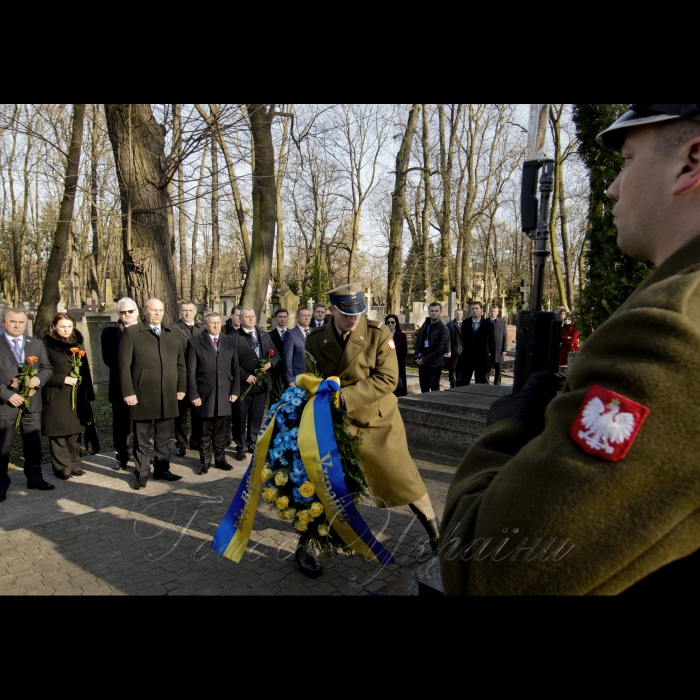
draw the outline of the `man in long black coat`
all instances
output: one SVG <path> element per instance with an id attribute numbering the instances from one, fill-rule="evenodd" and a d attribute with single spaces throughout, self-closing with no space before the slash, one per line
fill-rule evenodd
<path id="1" fill-rule="evenodd" d="M 262 422 L 267 396 L 271 382 L 271 369 L 277 365 L 280 360 L 268 333 L 255 326 L 256 318 L 255 310 L 244 306 L 241 310 L 241 327 L 238 332 L 238 350 L 240 385 L 242 394 L 251 385 L 250 390 L 244 399 L 233 403 L 232 422 L 233 439 L 236 445 L 236 460 L 243 461 L 247 452 L 252 454 Z M 256 384 L 256 373 L 263 359 L 267 359 L 263 366 L 265 370 L 266 379 L 260 384 Z"/>
<path id="2" fill-rule="evenodd" d="M 270 337 L 273 343 L 278 356 L 283 357 L 283 344 L 285 335 L 291 331 L 287 328 L 288 316 L 288 311 L 283 308 L 279 308 L 275 314 L 275 318 L 277 326 L 270 333 Z M 281 360 L 273 369 L 271 377 L 271 403 L 278 402 L 287 385 L 284 381 L 284 364 Z"/>
<path id="3" fill-rule="evenodd" d="M 121 391 L 126 404 L 131 407 L 131 415 L 134 425 L 134 460 L 136 467 L 136 480 L 133 487 L 137 490 L 146 486 L 149 470 L 149 439 L 151 423 L 155 424 L 154 447 L 155 451 L 154 474 L 156 479 L 178 480 L 183 478 L 170 472 L 170 437 L 172 429 L 172 418 L 178 415 L 178 401 L 184 397 L 186 390 L 186 369 L 180 335 L 177 327 L 163 325 L 164 307 L 159 299 L 149 299 L 142 310 L 145 320 L 125 330 L 120 341 L 118 353 Z"/>
<path id="4" fill-rule="evenodd" d="M 11 386 L 13 380 L 18 376 L 28 357 L 35 356 L 39 359 L 33 366 L 39 372 L 31 380 L 30 387 L 39 390 L 53 374 L 53 369 L 49 361 L 45 347 L 41 340 L 26 336 L 27 315 L 22 309 L 10 308 L 5 311 L 3 319 L 4 332 L 0 333 L 0 394 L 0 502 L 5 501 L 10 482 L 8 474 L 9 459 L 18 411 L 24 400 L 15 388 Z M 41 468 L 41 432 L 42 402 L 40 392 L 36 392 L 22 414 L 20 429 L 23 443 L 24 471 L 29 489 L 51 490 L 56 487 L 43 479 Z"/>
<path id="5" fill-rule="evenodd" d="M 502 360 L 506 353 L 507 349 L 507 325 L 506 320 L 499 315 L 499 306 L 493 305 L 490 311 L 490 318 L 488 320 L 494 326 L 494 346 L 491 352 L 490 362 L 494 370 L 494 385 L 501 385 L 501 368 Z"/>
<path id="6" fill-rule="evenodd" d="M 475 302 L 470 305 L 472 317 L 462 324 L 462 335 L 463 349 L 459 365 L 461 374 L 458 386 L 469 385 L 473 374 L 476 384 L 488 384 L 488 375 L 490 367 L 490 356 L 494 346 L 494 325 L 483 318 L 483 308 L 480 302 Z"/>
<path id="7" fill-rule="evenodd" d="M 175 420 L 176 454 L 180 456 L 185 456 L 188 445 L 188 421 L 187 414 L 190 413 L 191 421 L 191 434 L 189 438 L 189 450 L 199 450 L 199 439 L 201 432 L 201 423 L 197 415 L 197 411 L 192 405 L 190 396 L 186 395 L 184 399 L 178 402 L 178 415 Z M 203 325 L 195 321 L 197 309 L 193 301 L 182 301 L 180 305 L 180 318 L 175 324 L 180 331 L 183 349 L 183 353 L 186 353 L 188 340 L 201 334 L 204 329 Z"/>
<path id="8" fill-rule="evenodd" d="M 200 474 L 206 474 L 211 463 L 213 445 L 215 465 L 219 469 L 230 470 L 225 458 L 226 436 L 226 422 L 231 413 L 230 404 L 235 402 L 240 394 L 240 383 L 237 345 L 234 338 L 221 332 L 222 320 L 220 314 L 208 313 L 205 319 L 205 331 L 188 341 L 186 353 L 187 377 L 187 393 L 198 414 L 201 425 L 201 431 L 199 447 L 200 461 Z"/>
<path id="9" fill-rule="evenodd" d="M 110 371 L 109 381 L 108 400 L 112 406 L 112 419 L 113 444 L 117 454 L 116 469 L 126 469 L 129 456 L 129 445 L 131 434 L 131 424 L 130 407 L 125 404 L 121 391 L 119 374 L 118 351 L 119 341 L 125 328 L 139 322 L 139 314 L 136 302 L 128 297 L 123 297 L 117 303 L 117 310 L 119 314 L 119 320 L 113 325 L 103 329 L 101 335 L 101 345 L 103 361 Z"/>

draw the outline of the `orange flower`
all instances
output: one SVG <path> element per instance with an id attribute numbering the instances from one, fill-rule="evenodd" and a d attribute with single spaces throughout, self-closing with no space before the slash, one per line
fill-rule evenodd
<path id="1" fill-rule="evenodd" d="M 30 365 L 35 363 L 38 361 L 38 357 L 36 356 L 31 356 L 26 359 L 27 364 L 31 364 Z"/>
<path id="2" fill-rule="evenodd" d="M 84 357 L 86 355 L 86 351 L 82 350 L 81 349 L 78 353 L 78 354 L 80 357 Z"/>
<path id="3" fill-rule="evenodd" d="M 75 347 L 71 347 L 73 348 L 70 348 L 70 352 L 74 354 L 78 354 L 80 352 L 79 348 Z"/>

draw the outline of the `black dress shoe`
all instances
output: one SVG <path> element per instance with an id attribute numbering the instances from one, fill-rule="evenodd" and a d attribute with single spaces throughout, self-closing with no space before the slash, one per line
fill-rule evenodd
<path id="1" fill-rule="evenodd" d="M 437 517 L 429 521 L 423 513 L 416 508 L 413 504 L 409 504 L 409 507 L 423 526 L 428 535 L 431 548 L 433 553 L 437 553 L 439 546 L 439 521 Z"/>
<path id="2" fill-rule="evenodd" d="M 232 468 L 228 463 L 224 462 L 215 462 L 215 468 L 223 470 L 228 471 L 232 470 Z"/>
<path id="3" fill-rule="evenodd" d="M 63 480 L 67 480 L 71 478 L 71 474 L 66 474 L 62 472 L 53 471 L 56 478 Z"/>
<path id="4" fill-rule="evenodd" d="M 176 481 L 182 479 L 183 477 L 179 475 L 173 474 L 170 470 L 166 470 L 166 471 L 154 473 L 154 478 L 157 480 L 161 479 L 171 481 Z"/>
<path id="5" fill-rule="evenodd" d="M 128 459 L 117 459 L 115 467 L 115 469 L 120 470 L 125 470 L 127 467 L 127 463 Z"/>
<path id="6" fill-rule="evenodd" d="M 42 491 L 46 491 L 55 489 L 55 485 L 51 484 L 47 482 L 43 480 L 38 481 L 28 482 L 26 487 L 29 489 L 37 489 Z M 63 478 L 71 478 L 69 476 Z"/>
<path id="7" fill-rule="evenodd" d="M 316 558 L 312 554 L 308 552 L 305 545 L 300 543 L 295 552 L 295 557 L 301 573 L 310 578 L 316 578 L 322 575 L 323 571 L 323 568 Z"/>
<path id="8" fill-rule="evenodd" d="M 86 473 L 84 470 L 80 469 L 71 473 L 71 476 L 82 476 L 86 474 Z"/>
<path id="9" fill-rule="evenodd" d="M 246 458 L 245 454 L 241 452 L 236 452 L 235 457 L 236 460 L 239 461 L 244 461 Z"/>
<path id="10" fill-rule="evenodd" d="M 247 453 L 250 454 L 254 454 L 254 449 L 253 447 L 249 447 L 247 450 Z"/>
<path id="11" fill-rule="evenodd" d="M 176 455 L 179 456 L 186 456 L 186 449 L 184 448 L 178 447 L 176 450 Z"/>
<path id="12" fill-rule="evenodd" d="M 147 483 L 147 477 L 140 477 L 142 478 L 137 477 L 132 485 L 133 490 L 138 490 L 146 487 Z"/>
<path id="13" fill-rule="evenodd" d="M 207 465 L 201 464 L 200 467 L 198 474 L 201 475 L 208 473 L 210 466 L 211 465 Z"/>

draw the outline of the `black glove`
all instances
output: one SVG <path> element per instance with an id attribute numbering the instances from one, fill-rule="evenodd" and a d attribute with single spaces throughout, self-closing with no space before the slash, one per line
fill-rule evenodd
<path id="1" fill-rule="evenodd" d="M 512 418 L 526 423 L 529 432 L 534 436 L 540 434 L 544 428 L 544 415 L 547 405 L 556 394 L 561 377 L 546 370 L 540 370 L 532 374 L 521 391 L 514 395 L 505 395 L 496 400 L 490 407 L 486 423 L 489 426 L 501 420 Z"/>

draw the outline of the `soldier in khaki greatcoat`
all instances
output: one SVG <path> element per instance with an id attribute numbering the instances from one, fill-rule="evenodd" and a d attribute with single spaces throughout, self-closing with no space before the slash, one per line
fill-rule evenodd
<path id="1" fill-rule="evenodd" d="M 426 488 L 408 451 L 404 427 L 393 392 L 397 385 L 399 370 L 392 334 L 382 322 L 369 320 L 360 315 L 367 309 L 359 285 L 352 283 L 329 291 L 331 321 L 323 327 L 313 330 L 306 341 L 306 349 L 316 360 L 318 369 L 324 377 L 337 376 L 340 380 L 342 397 L 353 428 L 361 431 L 362 443 L 360 450 L 363 470 L 369 487 L 377 505 L 385 508 L 408 504 L 428 533 L 433 552 L 437 549 L 438 525 Z M 308 575 L 316 575 L 320 568 L 307 552 L 306 556 L 297 556 L 301 570 Z"/>
<path id="2" fill-rule="evenodd" d="M 550 402 L 543 416 L 540 385 L 551 380 L 547 372 L 535 374 L 520 394 L 498 400 L 491 408 L 489 425 L 464 458 L 449 489 L 443 519 L 440 554 L 443 583 L 446 594 L 616 594 L 624 591 L 670 595 L 698 590 L 700 558 L 700 432 L 697 427 L 700 406 L 700 105 L 637 105 L 597 138 L 601 145 L 621 150 L 626 165 L 607 193 L 617 201 L 614 208 L 618 247 L 635 258 L 650 260 L 658 267 L 585 343 L 566 379 L 562 393 Z"/>

